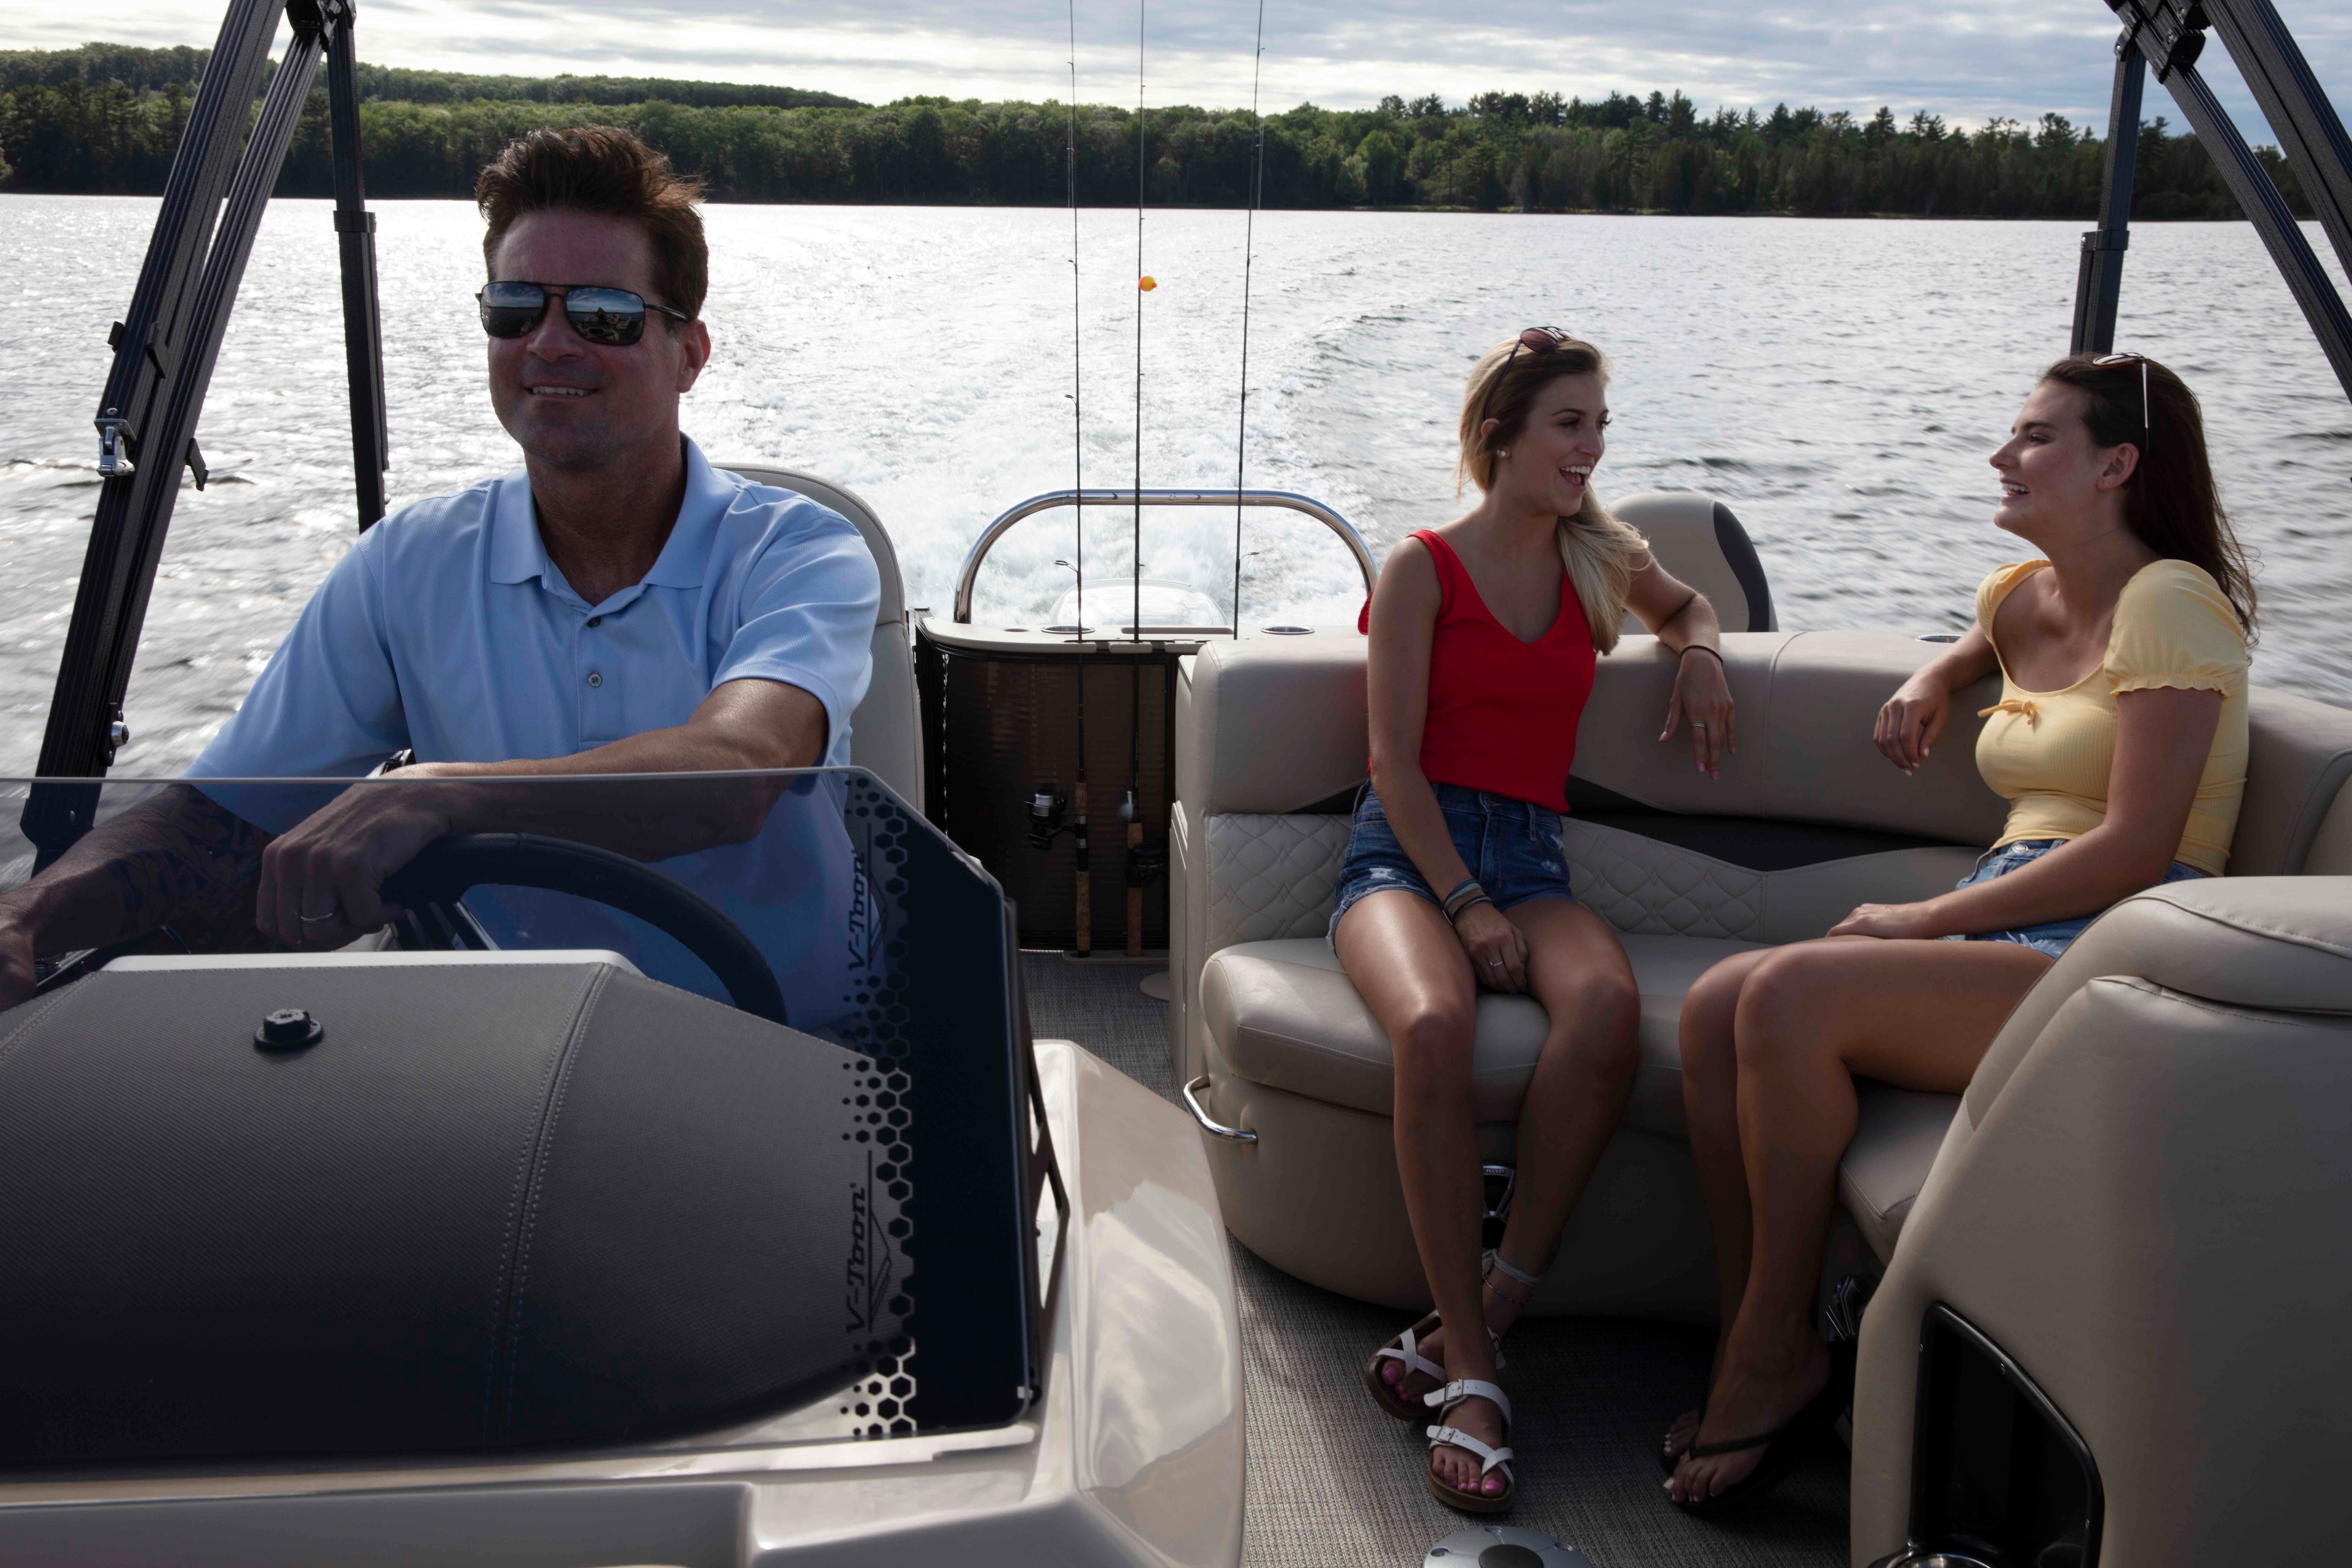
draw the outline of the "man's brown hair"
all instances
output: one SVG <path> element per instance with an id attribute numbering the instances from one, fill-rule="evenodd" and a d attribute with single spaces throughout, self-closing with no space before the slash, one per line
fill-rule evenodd
<path id="1" fill-rule="evenodd" d="M 537 129 L 509 144 L 480 174 L 475 190 L 477 205 L 488 225 L 484 239 L 484 255 L 494 278 L 498 248 L 513 223 L 528 213 L 559 208 L 628 218 L 641 226 L 651 244 L 657 300 L 698 318 L 708 289 L 708 247 L 696 201 L 703 195 L 700 182 L 676 174 L 668 160 L 625 130 L 601 126 Z M 589 280 L 550 279 L 531 281 L 567 283 Z"/>

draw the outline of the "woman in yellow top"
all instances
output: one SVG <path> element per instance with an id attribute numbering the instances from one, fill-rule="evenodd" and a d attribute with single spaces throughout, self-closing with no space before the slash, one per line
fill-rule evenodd
<path id="1" fill-rule="evenodd" d="M 1841 1156 L 1856 1126 L 1855 1075 L 1923 1090 L 1962 1091 L 2011 1009 L 2092 920 L 2120 899 L 2160 882 L 2222 872 L 2242 797 L 2248 753 L 2247 645 L 2255 600 L 2247 563 L 2216 497 L 2196 398 L 2169 370 L 2136 355 L 2063 359 L 2043 374 L 1991 462 L 2001 480 L 1994 523 L 2036 547 L 2042 558 L 1999 568 L 1979 588 L 1974 628 L 1899 689 L 1877 717 L 1877 746 L 1907 773 L 1922 763 L 1946 726 L 1951 695 L 1999 668 L 2004 688 L 1977 742 L 1979 772 L 2012 805 L 2001 838 L 1954 891 L 1911 905 L 1863 905 L 1821 939 L 1727 959 L 1688 993 L 1680 1026 L 1685 1112 L 1716 1239 L 1723 1323 L 1707 1403 L 1676 1421 L 1665 1437 L 1668 1495 L 1685 1507 L 1713 1511 L 1774 1485 L 1843 1407 L 1845 1379 L 1809 1322 Z"/>

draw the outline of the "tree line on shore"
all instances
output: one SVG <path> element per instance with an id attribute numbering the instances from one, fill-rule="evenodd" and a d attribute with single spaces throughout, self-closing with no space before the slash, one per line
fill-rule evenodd
<path id="1" fill-rule="evenodd" d="M 2047 113 L 2033 126 L 1998 118 L 1971 132 L 1923 110 L 1901 120 L 1886 106 L 1867 116 L 1786 106 L 1704 114 L 1681 92 L 1589 100 L 1490 91 L 1455 106 L 1431 95 L 1355 111 L 1305 106 L 1264 119 L 1262 204 L 1275 208 L 1425 207 L 1495 210 L 2088 218 L 2096 213 L 2104 147 L 2094 130 Z M 1067 104 L 911 99 L 877 107 L 805 89 L 615 77 L 482 77 L 361 65 L 362 129 L 371 196 L 467 196 L 478 168 L 509 140 L 537 126 L 605 123 L 634 130 L 723 201 L 1055 205 L 1066 200 Z M 93 44 L 77 51 L 0 51 L 0 185 L 27 193 L 160 194 L 207 51 Z M 1177 107 L 1150 110 L 1139 139 L 1133 110 L 1082 104 L 1076 114 L 1077 198 L 1088 205 L 1150 205 L 1236 207 L 1249 199 L 1256 140 L 1248 111 Z M 2203 147 L 2159 117 L 2140 127 L 2135 216 L 2228 219 L 2240 212 Z M 324 89 L 312 92 L 278 185 L 279 195 L 331 194 Z M 2258 150 L 2292 206 L 2307 216 L 2307 203 L 2275 151 Z"/>

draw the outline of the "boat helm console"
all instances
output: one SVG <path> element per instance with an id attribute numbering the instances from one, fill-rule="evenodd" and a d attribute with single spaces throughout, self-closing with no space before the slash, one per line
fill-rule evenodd
<path id="1" fill-rule="evenodd" d="M 988 878 L 868 775 L 842 772 L 498 782 L 496 809 L 530 831 L 439 841 L 389 885 L 405 912 L 386 930 L 339 952 L 264 952 L 249 921 L 159 931 L 138 948 L 63 965 L 0 1037 L 0 1182 L 7 1188 L 0 1314 L 41 1356 L 0 1358 L 0 1470 L 260 1459 L 342 1463 L 691 1441 L 700 1447 L 915 1436 L 1014 1423 L 1041 1386 L 1029 1049 L 1018 1024 L 1005 904 Z M 467 781 L 110 783 L 100 788 L 100 821 L 191 789 L 257 824 L 302 818 L 345 790 L 478 791 Z M 23 841 L 0 846 L 22 877 Z"/>

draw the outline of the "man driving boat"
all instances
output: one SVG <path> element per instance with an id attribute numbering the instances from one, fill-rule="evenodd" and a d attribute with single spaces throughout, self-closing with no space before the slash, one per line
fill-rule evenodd
<path id="1" fill-rule="evenodd" d="M 691 184 L 627 132 L 586 127 L 535 132 L 509 146 L 479 177 L 488 282 L 478 297 L 493 408 L 526 456 L 523 470 L 403 508 L 367 532 L 330 574 L 236 712 L 186 773 L 191 780 L 357 778 L 404 751 L 416 757 L 400 780 L 490 780 L 786 769 L 846 762 L 850 716 L 867 687 L 880 577 L 854 525 L 807 499 L 714 469 L 679 429 L 679 401 L 709 361 L 708 251 Z M 552 831 L 690 869 L 708 847 L 758 837 L 751 847 L 709 866 L 702 890 L 750 928 L 792 996 L 841 998 L 838 933 L 822 930 L 854 903 L 855 861 L 834 803 L 799 790 L 798 809 L 767 809 L 781 791 L 730 791 L 729 806 L 671 823 L 597 826 L 592 799 L 575 790 L 483 784 L 348 788 L 318 810 L 289 809 L 295 792 L 226 785 L 178 786 L 100 825 L 28 885 L 0 898 L 0 1006 L 30 994 L 37 957 L 121 942 L 170 923 L 183 940 L 215 946 L 232 928 L 294 949 L 341 946 L 387 922 L 383 880 L 439 837 L 495 829 Z M 613 918 L 572 899 L 500 891 L 476 909 L 495 937 L 530 925 L 535 945 L 629 946 Z M 777 904 L 774 887 L 789 886 L 792 920 L 746 918 Z"/>

